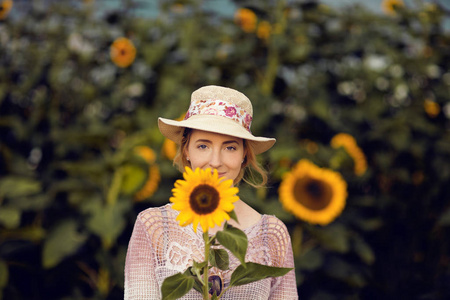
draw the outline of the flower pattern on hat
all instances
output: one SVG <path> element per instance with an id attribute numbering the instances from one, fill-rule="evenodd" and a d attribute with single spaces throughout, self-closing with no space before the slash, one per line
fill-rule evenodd
<path id="1" fill-rule="evenodd" d="M 247 131 L 251 132 L 250 128 L 252 120 L 252 116 L 243 109 L 236 105 L 222 100 L 206 99 L 208 100 L 198 100 L 192 102 L 184 119 L 186 120 L 195 115 L 212 115 L 225 117 L 234 121 L 238 123 L 244 127 Z"/>

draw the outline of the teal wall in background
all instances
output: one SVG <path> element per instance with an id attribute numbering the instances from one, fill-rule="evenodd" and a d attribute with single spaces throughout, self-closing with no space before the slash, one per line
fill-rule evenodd
<path id="1" fill-rule="evenodd" d="M 368 9 L 372 11 L 381 13 L 381 4 L 383 0 L 317 0 L 317 1 L 333 7 L 340 8 L 357 4 L 365 6 Z M 231 0 L 211 0 L 203 2 L 204 8 L 210 10 L 220 15 L 228 17 L 233 16 L 234 13 L 237 7 L 235 3 Z M 151 17 L 156 17 L 158 13 L 159 0 L 137 0 L 136 2 L 140 3 L 141 8 L 136 11 L 136 15 Z M 96 4 L 104 8 L 100 11 L 104 12 L 120 8 L 122 0 L 96 0 Z M 440 4 L 450 11 L 450 0 L 423 0 L 425 2 L 436 2 Z M 415 6 L 420 0 L 403 0 L 409 6 Z M 447 24 L 446 28 L 450 30 L 450 19 L 444 24 Z"/>
<path id="2" fill-rule="evenodd" d="M 338 8 L 356 4 L 360 4 L 373 11 L 381 12 L 381 4 L 382 0 L 319 0 L 317 1 Z M 234 14 L 236 7 L 235 3 L 231 0 L 210 0 L 204 2 L 204 7 L 225 16 L 230 16 Z M 156 16 L 158 12 L 158 1 L 154 0 L 142 0 L 137 2 L 141 3 L 143 6 L 139 13 L 148 16 Z M 122 1 L 120 0 L 110 0 L 106 1 L 98 0 L 96 1 L 107 9 L 113 9 L 119 7 Z M 445 7 L 450 10 L 450 0 L 440 0 L 436 1 L 428 0 L 423 0 L 426 2 L 437 2 L 441 4 Z M 419 1 L 415 0 L 403 0 L 408 5 L 414 6 Z"/>

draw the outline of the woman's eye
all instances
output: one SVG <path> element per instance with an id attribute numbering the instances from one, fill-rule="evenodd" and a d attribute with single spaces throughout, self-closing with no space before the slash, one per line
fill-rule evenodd
<path id="1" fill-rule="evenodd" d="M 208 147 L 206 145 L 202 144 L 200 145 L 198 145 L 197 148 L 200 149 L 205 149 Z"/>
<path id="2" fill-rule="evenodd" d="M 228 146 L 227 149 L 228 150 L 232 151 L 236 150 L 236 147 L 232 146 Z"/>

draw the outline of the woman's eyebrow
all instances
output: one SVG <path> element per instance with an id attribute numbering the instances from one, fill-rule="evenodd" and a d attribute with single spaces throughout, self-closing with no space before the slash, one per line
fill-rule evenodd
<path id="1" fill-rule="evenodd" d="M 199 139 L 194 141 L 197 143 L 199 142 L 202 143 L 212 143 L 212 141 L 207 139 Z M 230 144 L 234 143 L 238 144 L 240 143 L 236 140 L 229 140 L 225 141 L 221 144 Z"/>
<path id="2" fill-rule="evenodd" d="M 228 141 L 224 141 L 223 144 L 230 144 L 234 143 L 238 144 L 240 143 L 236 140 L 230 140 Z"/>
<path id="3" fill-rule="evenodd" d="M 196 142 L 211 143 L 211 141 L 207 139 L 199 139 L 197 140 L 194 141 Z"/>

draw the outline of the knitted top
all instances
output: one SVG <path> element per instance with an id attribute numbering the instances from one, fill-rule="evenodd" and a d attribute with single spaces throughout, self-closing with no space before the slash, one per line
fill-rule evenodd
<path id="1" fill-rule="evenodd" d="M 193 260 L 201 263 L 204 259 L 204 243 L 201 230 L 194 232 L 192 225 L 181 227 L 176 220 L 178 212 L 171 208 L 171 203 L 161 207 L 146 209 L 138 215 L 129 244 L 125 267 L 125 300 L 137 299 L 141 300 L 161 299 L 161 286 L 165 278 L 179 272 L 183 272 L 192 264 Z M 274 216 L 262 215 L 261 219 L 254 225 L 243 230 L 246 234 L 248 239 L 248 246 L 245 261 L 280 267 L 294 267 L 293 257 L 290 236 L 284 224 Z M 276 299 L 285 300 L 298 299 L 295 275 L 295 269 L 281 277 L 271 277 L 252 283 L 231 288 L 225 292 L 221 299 L 245 300 L 254 299 Z M 230 264 L 230 269 L 226 271 L 212 268 L 210 272 L 220 274 L 224 281 L 224 288 L 229 285 L 232 271 L 240 264 L 238 259 L 229 252 Z M 202 299 L 201 294 L 194 289 L 179 299 Z"/>

